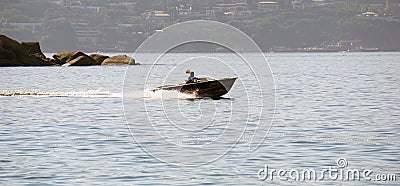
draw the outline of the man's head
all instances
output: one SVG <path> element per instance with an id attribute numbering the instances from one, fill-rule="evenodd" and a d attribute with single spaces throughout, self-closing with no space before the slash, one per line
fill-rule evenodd
<path id="1" fill-rule="evenodd" d="M 186 70 L 186 74 L 190 74 L 191 71 L 188 69 Z"/>
<path id="2" fill-rule="evenodd" d="M 192 70 L 190 73 L 190 77 L 194 77 L 194 72 Z"/>

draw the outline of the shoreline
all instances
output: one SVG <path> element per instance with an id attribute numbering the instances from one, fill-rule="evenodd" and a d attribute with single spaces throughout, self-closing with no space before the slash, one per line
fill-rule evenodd
<path id="1" fill-rule="evenodd" d="M 69 51 L 55 52 L 51 57 L 44 55 L 41 49 L 39 42 L 20 42 L 13 39 L 5 35 L 0 34 L 0 67 L 25 66 L 66 66 L 64 67 L 73 66 L 104 66 L 127 65 L 138 65 L 132 57 L 125 55 L 119 55 L 109 56 L 97 53 L 92 54 L 88 55 L 81 51 Z"/>
<path id="2" fill-rule="evenodd" d="M 400 52 L 400 50 L 372 50 L 356 51 L 336 50 L 318 50 L 314 51 L 298 50 L 277 51 L 272 50 L 268 50 L 266 51 L 262 51 L 260 52 L 267 53 L 366 53 L 387 52 Z M 112 51 L 100 51 L 102 50 L 96 51 L 88 51 L 80 50 L 81 52 L 91 54 L 101 54 L 116 53 L 129 54 L 129 53 L 133 54 L 136 52 L 135 50 L 131 51 L 118 50 Z M 233 52 L 221 51 L 214 51 L 212 52 L 203 50 L 191 51 L 187 51 L 181 50 L 183 51 L 170 51 L 167 53 L 231 53 Z M 56 53 L 58 52 L 50 51 L 43 51 L 43 53 L 52 54 Z M 153 52 L 150 51 L 145 53 L 159 53 L 157 52 Z"/>

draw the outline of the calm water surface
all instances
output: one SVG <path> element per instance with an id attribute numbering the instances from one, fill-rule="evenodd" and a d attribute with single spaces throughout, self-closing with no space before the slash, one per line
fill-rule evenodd
<path id="1" fill-rule="evenodd" d="M 248 104 L 246 92 L 240 91 L 247 85 L 250 91 L 258 92 L 256 84 L 247 84 L 240 80 L 248 78 L 242 73 L 226 99 L 215 100 L 207 99 L 182 99 L 173 95 L 156 95 L 142 90 L 164 84 L 178 84 L 186 77 L 183 70 L 187 68 L 195 68 L 197 75 L 213 77 L 238 76 L 237 71 L 243 70 L 233 54 L 206 54 L 228 59 L 229 65 L 195 62 L 179 63 L 183 60 L 199 56 L 199 54 L 171 54 L 170 59 L 177 62 L 158 64 L 152 74 L 148 74 L 152 62 L 142 61 L 142 65 L 130 67 L 136 72 L 131 77 L 139 81 L 130 81 L 131 96 L 123 98 L 123 85 L 126 67 L 72 67 L 0 68 L 0 179 L 0 185 L 68 184 L 89 185 L 105 184 L 110 185 L 195 185 L 199 184 L 234 185 L 322 185 L 367 185 L 380 184 L 397 185 L 400 180 L 400 87 L 400 53 L 293 53 L 287 54 L 266 54 L 274 75 L 276 90 L 275 98 L 276 102 L 275 118 L 266 139 L 256 151 L 250 153 L 248 136 L 244 133 L 244 139 L 237 140 L 244 130 L 242 124 L 249 120 L 248 134 L 256 127 L 250 124 L 259 118 L 248 110 L 265 108 L 264 116 L 271 112 L 270 105 Z M 336 161 L 341 158 L 349 163 L 343 169 L 372 170 L 371 179 L 377 174 L 395 174 L 398 181 L 390 182 L 361 180 L 357 181 L 334 181 L 325 174 L 325 180 L 300 182 L 279 179 L 276 175 L 272 180 L 261 181 L 256 174 L 267 165 L 271 169 L 297 170 L 310 169 L 318 171 L 331 167 L 339 168 Z M 210 149 L 195 151 L 175 149 L 147 135 L 148 127 L 154 125 L 167 140 L 175 140 L 176 128 L 170 127 L 170 120 L 183 130 L 179 143 L 187 146 L 206 145 L 226 133 L 233 134 L 233 140 L 214 146 Z M 215 158 L 211 162 L 198 166 L 178 166 L 173 163 L 206 162 L 209 157 Z M 187 135 L 194 131 L 201 133 L 204 138 L 194 140 Z M 233 144 L 237 145 L 221 157 L 212 153 L 224 151 Z M 171 71 L 171 78 L 164 78 L 161 72 Z M 138 145 L 132 134 L 145 134 L 140 137 Z M 149 77 L 146 86 L 141 82 Z"/>

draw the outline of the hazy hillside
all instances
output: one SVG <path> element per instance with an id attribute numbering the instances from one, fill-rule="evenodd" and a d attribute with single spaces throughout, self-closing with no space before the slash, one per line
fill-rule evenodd
<path id="1" fill-rule="evenodd" d="M 301 1 L 279 0 L 275 3 L 262 8 L 257 0 L 171 0 L 166 1 L 158 0 L 59 0 L 0 0 L 0 33 L 4 34 L 21 41 L 40 41 L 43 49 L 47 51 L 73 50 L 96 51 L 132 51 L 149 36 L 156 31 L 174 23 L 187 20 L 202 19 L 207 19 L 225 22 L 240 29 L 249 35 L 266 51 L 275 48 L 290 48 L 323 47 L 334 45 L 341 41 L 358 41 L 362 47 L 377 48 L 381 50 L 395 50 L 400 51 L 400 37 L 396 37 L 400 31 L 400 0 L 351 0 L 329 0 L 317 1 L 305 0 Z M 206 11 L 212 11 L 211 15 L 206 15 Z M 181 11 L 186 11 L 184 15 Z"/>

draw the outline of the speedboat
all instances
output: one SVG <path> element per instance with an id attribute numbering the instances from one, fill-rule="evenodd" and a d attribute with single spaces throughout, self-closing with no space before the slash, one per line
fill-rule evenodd
<path id="1" fill-rule="evenodd" d="M 232 87 L 237 77 L 232 78 L 210 79 L 204 78 L 199 78 L 196 82 L 192 83 L 186 83 L 177 85 L 169 86 L 161 86 L 151 90 L 154 92 L 160 90 L 170 90 L 182 92 L 182 93 L 195 95 L 195 96 L 200 98 L 209 97 L 215 99 L 219 98 L 229 92 L 229 91 Z"/>

